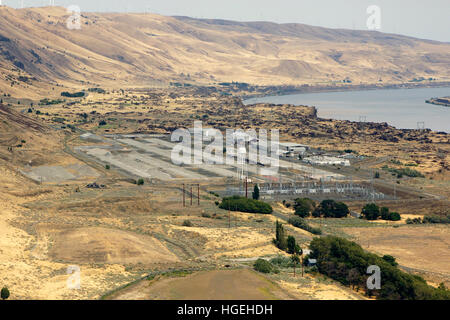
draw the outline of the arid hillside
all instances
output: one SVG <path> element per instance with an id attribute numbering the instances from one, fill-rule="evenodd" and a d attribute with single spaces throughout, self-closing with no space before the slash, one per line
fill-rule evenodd
<path id="1" fill-rule="evenodd" d="M 71 30 L 66 26 L 69 15 L 64 7 L 16 9 L 0 6 L 0 90 L 15 96 L 23 96 L 24 91 L 32 98 L 45 91 L 61 92 L 65 87 L 73 88 L 99 85 L 107 87 L 151 86 L 169 82 L 177 82 L 207 84 L 236 81 L 259 85 L 274 85 L 331 84 L 344 81 L 351 84 L 396 83 L 429 79 L 436 81 L 450 81 L 450 44 L 376 32 L 329 29 L 298 24 L 278 24 L 266 22 L 252 22 L 248 23 L 217 20 L 201 20 L 184 17 L 169 17 L 151 14 L 82 13 L 80 30 Z"/>

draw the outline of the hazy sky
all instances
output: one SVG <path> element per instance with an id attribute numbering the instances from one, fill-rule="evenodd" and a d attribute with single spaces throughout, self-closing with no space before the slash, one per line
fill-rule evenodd
<path id="1" fill-rule="evenodd" d="M 182 15 L 200 18 L 215 18 L 245 21 L 270 21 L 282 23 L 295 22 L 334 28 L 361 29 L 367 29 L 366 22 L 369 16 L 366 12 L 367 6 L 376 5 L 381 9 L 381 32 L 405 34 L 416 37 L 450 42 L 450 0 L 275 0 L 149 0 L 53 0 L 55 4 L 61 6 L 78 5 L 82 11 L 113 12 L 149 12 L 167 15 Z M 48 5 L 51 0 L 0 0 L 4 4 L 18 8 L 23 1 L 24 7 Z"/>

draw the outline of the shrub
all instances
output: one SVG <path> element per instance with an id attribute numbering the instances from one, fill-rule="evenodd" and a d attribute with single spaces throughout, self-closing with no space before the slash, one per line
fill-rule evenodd
<path id="1" fill-rule="evenodd" d="M 423 222 L 421 218 L 416 218 L 410 219 L 409 217 L 406 221 L 407 224 L 422 224 Z"/>
<path id="2" fill-rule="evenodd" d="M 393 256 L 389 255 L 385 255 L 381 258 L 386 261 L 392 265 L 394 266 L 398 266 L 398 263 L 397 263 L 395 258 Z"/>
<path id="3" fill-rule="evenodd" d="M 83 92 L 69 93 L 71 92 L 63 92 L 62 91 L 61 96 L 66 97 L 74 98 L 79 97 L 84 97 L 85 95 L 85 93 Z"/>
<path id="4" fill-rule="evenodd" d="M 271 264 L 277 266 L 281 268 L 288 268 L 292 266 L 293 264 L 291 259 L 287 257 L 281 256 L 280 255 L 270 260 Z"/>
<path id="5" fill-rule="evenodd" d="M 383 207 L 380 209 L 380 213 L 381 219 L 389 221 L 400 221 L 401 219 L 401 217 L 399 213 L 395 212 L 390 212 L 388 207 Z"/>
<path id="6" fill-rule="evenodd" d="M 202 217 L 207 218 L 211 218 L 211 215 L 207 213 L 202 213 Z"/>
<path id="7" fill-rule="evenodd" d="M 141 178 L 137 180 L 136 184 L 140 186 L 143 185 L 145 184 L 143 183 L 145 183 L 143 178 Z"/>
<path id="8" fill-rule="evenodd" d="M 277 273 L 279 272 L 270 262 L 263 259 L 259 259 L 255 261 L 254 265 L 254 269 L 259 272 L 264 273 Z"/>
<path id="9" fill-rule="evenodd" d="M 110 165 L 106 165 L 105 168 L 106 170 L 110 170 Z"/>
<path id="10" fill-rule="evenodd" d="M 101 120 L 99 123 L 99 126 L 104 126 L 108 123 L 104 120 Z"/>
<path id="11" fill-rule="evenodd" d="M 189 220 L 184 220 L 182 225 L 186 227 L 192 227 L 193 225 L 191 221 Z"/>
<path id="12" fill-rule="evenodd" d="M 10 294 L 9 289 L 7 287 L 3 287 L 1 290 L 1 299 L 5 300 L 9 298 Z"/>
<path id="13" fill-rule="evenodd" d="M 272 207 L 268 204 L 264 202 L 258 200 L 250 199 L 244 197 L 234 196 L 232 197 L 228 197 L 224 198 L 219 206 L 219 208 L 226 210 L 236 211 L 243 212 L 254 213 L 271 214 L 273 211 Z"/>
<path id="14" fill-rule="evenodd" d="M 400 168 L 402 169 L 389 168 L 388 166 L 384 166 L 383 169 L 394 174 L 395 174 L 400 178 L 404 176 L 413 177 L 419 177 L 423 178 L 424 176 L 423 174 L 416 170 L 409 168 Z"/>
<path id="15" fill-rule="evenodd" d="M 389 216 L 389 220 L 394 221 L 400 221 L 401 219 L 401 217 L 399 213 L 395 212 L 391 212 Z"/>
<path id="16" fill-rule="evenodd" d="M 215 192 L 211 191 L 208 193 L 216 197 L 220 197 L 219 194 L 218 194 Z"/>
<path id="17" fill-rule="evenodd" d="M 321 235 L 322 233 L 321 229 L 312 227 L 306 223 L 306 222 L 303 218 L 297 217 L 291 217 L 288 221 L 289 223 L 295 227 L 302 229 L 316 235 Z"/>
<path id="18" fill-rule="evenodd" d="M 101 88 L 89 88 L 88 91 L 91 92 L 95 92 L 103 94 L 107 92 L 103 89 Z"/>
<path id="19" fill-rule="evenodd" d="M 449 214 L 445 216 L 433 215 L 425 216 L 423 219 L 423 223 L 430 223 L 449 224 L 450 222 L 450 214 Z"/>

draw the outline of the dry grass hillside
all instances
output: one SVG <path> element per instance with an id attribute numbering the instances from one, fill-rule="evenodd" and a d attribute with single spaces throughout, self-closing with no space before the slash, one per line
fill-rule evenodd
<path id="1" fill-rule="evenodd" d="M 306 84 L 327 84 L 348 79 L 354 84 L 367 83 L 395 83 L 405 82 L 421 77 L 445 81 L 450 79 L 450 44 L 376 32 L 329 29 L 298 24 L 279 24 L 264 22 L 237 22 L 218 20 L 201 20 L 184 17 L 169 17 L 151 14 L 82 13 L 80 30 L 70 30 L 65 26 L 69 16 L 65 8 L 59 7 L 16 9 L 0 6 L 0 91 L 9 93 L 13 96 L 23 96 L 24 91 L 31 99 L 46 91 L 61 92 L 65 86 L 72 88 L 99 85 L 107 87 L 150 86 L 169 81 L 193 82 L 203 84 L 231 81 L 245 82 L 257 85 Z"/>

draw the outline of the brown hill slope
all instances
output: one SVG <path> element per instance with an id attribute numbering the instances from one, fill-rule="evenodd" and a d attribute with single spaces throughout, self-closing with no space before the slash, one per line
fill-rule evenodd
<path id="1" fill-rule="evenodd" d="M 23 166 L 31 162 L 35 164 L 43 163 L 55 156 L 50 154 L 56 150 L 61 148 L 60 141 L 61 137 L 59 133 L 52 130 L 48 127 L 44 126 L 36 120 L 24 114 L 15 111 L 7 107 L 0 103 L 0 166 Z M 53 139 L 48 139 L 50 135 Z"/>
<path id="2" fill-rule="evenodd" d="M 384 82 L 403 82 L 420 77 L 450 80 L 450 44 L 376 32 L 329 29 L 298 24 L 279 24 L 264 22 L 238 22 L 218 20 L 201 20 L 184 17 L 168 17 L 150 14 L 83 13 L 81 20 L 81 30 L 70 30 L 65 26 L 69 15 L 64 8 L 56 7 L 22 9 L 18 10 L 2 6 L 0 13 L 0 90 L 16 96 L 25 90 L 30 96 L 37 95 L 40 89 L 46 90 L 57 85 L 67 86 L 72 88 L 99 85 L 107 87 L 136 86 L 149 86 L 159 84 L 163 81 L 191 81 L 202 83 L 225 81 L 237 81 L 255 84 L 281 84 L 328 83 L 349 78 L 354 84 L 365 83 L 377 83 L 381 77 Z"/>

